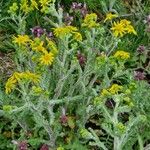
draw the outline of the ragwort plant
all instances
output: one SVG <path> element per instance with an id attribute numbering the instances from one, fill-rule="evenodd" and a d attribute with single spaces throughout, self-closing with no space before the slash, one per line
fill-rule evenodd
<path id="1" fill-rule="evenodd" d="M 149 100 L 149 95 L 144 89 L 149 89 L 148 84 L 144 81 L 140 82 L 138 78 L 134 79 L 134 75 L 131 69 L 126 69 L 126 65 L 131 56 L 129 52 L 122 50 L 117 50 L 118 45 L 122 39 L 130 34 L 138 35 L 130 20 L 124 19 L 120 19 L 118 14 L 108 13 L 104 22 L 109 24 L 107 29 L 97 21 L 97 16 L 95 13 L 87 14 L 79 27 L 67 25 L 63 22 L 63 9 L 60 7 L 56 9 L 54 0 L 48 0 L 36 2 L 35 0 L 28 1 L 22 0 L 19 8 L 19 3 L 13 3 L 9 10 L 10 15 L 14 17 L 14 21 L 19 20 L 17 35 L 12 38 L 12 44 L 15 50 L 15 58 L 16 70 L 8 79 L 5 85 L 5 98 L 8 103 L 4 103 L 1 114 L 11 120 L 11 135 L 12 142 L 8 147 L 16 149 L 36 149 L 40 147 L 42 149 L 55 149 L 59 150 L 70 149 L 102 149 L 106 150 L 111 149 L 117 150 L 134 149 L 143 149 L 145 142 L 141 135 L 144 127 L 148 126 L 147 112 L 143 109 L 139 111 L 140 104 L 139 100 L 143 101 L 143 95 L 145 100 Z M 35 9 L 40 12 L 49 24 L 54 35 L 50 38 L 42 29 L 42 34 L 34 34 L 35 36 L 26 35 L 25 24 L 27 15 Z M 33 28 L 33 33 L 41 31 L 41 28 Z M 15 133 L 18 128 L 19 133 Z"/>

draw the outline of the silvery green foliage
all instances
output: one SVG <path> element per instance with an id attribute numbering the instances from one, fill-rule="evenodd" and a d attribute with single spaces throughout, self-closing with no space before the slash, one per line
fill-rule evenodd
<path id="1" fill-rule="evenodd" d="M 14 140 L 18 140 L 26 138 L 25 133 L 29 131 L 33 134 L 35 134 L 35 139 L 29 139 L 28 142 L 33 146 L 40 144 L 45 143 L 54 149 L 58 146 L 62 144 L 61 139 L 66 136 L 65 130 L 60 122 L 60 117 L 63 115 L 70 115 L 69 126 L 72 130 L 69 130 L 75 141 L 72 145 L 68 144 L 69 147 L 76 149 L 82 148 L 89 149 L 92 147 L 97 147 L 104 150 L 114 149 L 115 150 L 127 150 L 129 144 L 130 150 L 137 140 L 142 150 L 143 145 L 142 136 L 139 130 L 147 121 L 145 107 L 149 108 L 147 103 L 148 97 L 145 90 L 149 90 L 147 83 L 135 83 L 134 85 L 139 87 L 132 90 L 131 98 L 132 98 L 136 107 L 131 107 L 123 103 L 124 93 L 118 94 L 113 97 L 115 104 L 111 110 L 106 105 L 107 98 L 101 99 L 99 96 L 101 91 L 111 86 L 114 81 L 121 82 L 122 80 L 126 82 L 125 87 L 128 87 L 130 83 L 134 81 L 131 70 L 126 70 L 124 64 L 116 64 L 111 56 L 120 41 L 110 36 L 106 39 L 107 31 L 103 27 L 95 28 L 91 30 L 83 30 L 84 40 L 81 42 L 73 42 L 69 35 L 62 39 L 58 39 L 57 42 L 59 53 L 52 67 L 38 68 L 42 73 L 40 87 L 46 91 L 37 96 L 31 89 L 31 84 L 22 84 L 20 89 L 6 97 L 0 97 L 5 104 L 4 100 L 5 98 L 10 106 L 0 111 L 0 114 L 13 120 L 13 128 L 20 126 L 22 130 L 22 134 L 20 139 L 12 139 Z M 14 46 L 16 50 L 16 55 L 15 60 L 18 71 L 23 71 L 29 69 L 36 73 L 35 66 L 31 59 L 30 53 L 27 53 Z M 49 15 L 54 16 L 54 20 L 46 16 L 43 18 L 56 28 L 63 25 L 62 19 L 63 13 L 62 7 L 56 11 L 54 4 Z M 75 56 L 79 50 L 85 54 L 86 58 L 86 62 L 83 68 Z M 95 124 L 99 127 L 100 135 L 93 127 L 86 127 L 87 124 L 92 117 L 97 115 L 98 117 Z M 20 22 L 18 33 L 25 33 L 24 28 L 25 22 Z M 121 119 L 120 115 L 124 114 L 126 112 L 129 116 L 128 120 L 124 123 Z M 97 59 L 97 57 L 103 55 L 102 51 L 106 54 L 104 58 Z M 78 130 L 85 129 L 81 134 Z M 96 96 L 98 103 L 94 104 Z M 108 139 L 107 141 L 103 136 L 104 134 Z M 140 100 L 144 103 L 142 104 L 138 101 Z M 100 83 L 96 84 L 98 79 Z M 63 110 L 67 111 L 62 113 Z"/>

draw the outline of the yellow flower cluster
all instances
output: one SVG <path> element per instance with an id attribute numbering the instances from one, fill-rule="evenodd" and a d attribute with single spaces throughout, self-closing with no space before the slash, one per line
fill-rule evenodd
<path id="1" fill-rule="evenodd" d="M 44 54 L 40 57 L 39 61 L 40 59 L 41 64 L 46 65 L 51 65 L 52 64 L 54 60 L 54 56 L 53 53 L 49 52 L 48 52 Z"/>
<path id="2" fill-rule="evenodd" d="M 29 44 L 27 43 L 31 42 L 31 40 L 28 35 L 18 35 L 18 37 L 13 37 L 13 43 L 15 43 L 19 45 L 19 46 Z"/>
<path id="3" fill-rule="evenodd" d="M 44 46 L 44 41 L 41 41 L 40 38 L 35 38 L 31 43 L 31 47 L 33 51 L 38 52 L 46 53 L 47 51 L 45 47 Z"/>
<path id="4" fill-rule="evenodd" d="M 48 44 L 47 45 L 48 48 L 50 49 L 54 56 L 58 54 L 58 52 L 56 44 L 52 41 L 47 38 L 48 39 L 46 39 Z"/>
<path id="5" fill-rule="evenodd" d="M 131 22 L 125 19 L 124 19 L 119 22 L 114 22 L 112 27 L 111 30 L 112 30 L 115 37 L 122 37 L 128 33 L 132 33 L 136 35 L 137 35 L 137 33 L 134 28 L 131 24 Z"/>
<path id="6" fill-rule="evenodd" d="M 45 12 L 47 12 L 49 7 L 48 7 L 52 2 L 53 4 L 53 0 L 39 0 L 40 5 L 42 8 L 41 7 L 41 12 L 47 13 Z"/>
<path id="7" fill-rule="evenodd" d="M 18 7 L 17 3 L 13 3 L 12 6 L 9 7 L 8 13 L 13 14 L 13 15 L 16 14 L 16 10 L 17 11 L 19 7 Z"/>
<path id="8" fill-rule="evenodd" d="M 36 38 L 33 40 L 30 39 L 28 35 L 18 35 L 18 37 L 14 37 L 13 39 L 13 43 L 15 43 L 19 45 L 20 46 L 27 46 L 28 43 L 28 47 L 29 45 L 31 49 L 36 52 L 41 54 L 40 58 L 38 59 L 42 65 L 51 65 L 54 60 L 54 56 L 58 53 L 58 51 L 55 43 L 47 38 L 46 37 L 47 44 L 46 48 L 44 45 L 44 41 L 43 40 L 42 42 L 40 38 Z M 47 49 L 51 50 L 50 51 L 49 53 Z"/>
<path id="9" fill-rule="evenodd" d="M 50 5 L 55 1 L 51 0 L 21 0 L 20 5 L 20 10 L 25 13 L 27 14 L 28 13 L 34 10 L 39 10 L 40 7 L 40 11 L 44 13 L 47 13 Z M 13 3 L 11 7 L 10 5 L 8 12 L 14 14 L 15 14 L 19 7 L 19 3 L 17 4 L 18 3 Z"/>
<path id="10" fill-rule="evenodd" d="M 38 83 L 40 80 L 40 75 L 35 74 L 28 71 L 20 73 L 18 72 L 14 72 L 14 73 L 7 81 L 5 86 L 5 90 L 6 94 L 8 94 L 14 89 L 15 89 L 17 82 L 21 82 L 19 81 L 24 80 L 30 81 L 34 83 Z"/>
<path id="11" fill-rule="evenodd" d="M 124 99 L 123 99 L 126 104 L 131 107 L 135 106 L 134 105 L 132 101 L 129 97 L 124 97 Z"/>
<path id="12" fill-rule="evenodd" d="M 62 27 L 54 28 L 54 35 L 59 38 L 63 38 L 65 36 L 69 34 L 73 35 L 73 38 L 78 41 L 82 41 L 82 37 L 81 33 L 79 33 L 77 28 L 72 26 L 64 26 L 66 27 Z"/>
<path id="13" fill-rule="evenodd" d="M 125 132 L 126 128 L 126 126 L 122 123 L 120 122 L 116 124 L 116 128 L 122 133 Z"/>
<path id="14" fill-rule="evenodd" d="M 119 60 L 126 60 L 130 58 L 130 53 L 123 51 L 119 50 L 121 51 L 117 51 L 114 55 L 113 57 Z"/>
<path id="15" fill-rule="evenodd" d="M 101 93 L 102 96 L 113 95 L 118 94 L 118 92 L 122 91 L 123 87 L 117 84 L 113 84 L 110 88 L 106 89 L 103 89 Z"/>
<path id="16" fill-rule="evenodd" d="M 43 91 L 44 90 L 40 87 L 32 86 L 32 90 L 34 94 L 38 95 L 42 93 Z"/>
<path id="17" fill-rule="evenodd" d="M 100 26 L 99 25 L 97 22 L 96 24 L 97 20 L 97 15 L 94 13 L 90 13 L 92 14 L 87 14 L 84 19 L 84 22 L 82 24 L 83 27 L 92 28 Z"/>
<path id="18" fill-rule="evenodd" d="M 105 22 L 109 20 L 113 20 L 111 19 L 116 18 L 119 16 L 116 14 L 109 13 L 105 15 L 107 16 L 106 17 L 104 21 Z"/>

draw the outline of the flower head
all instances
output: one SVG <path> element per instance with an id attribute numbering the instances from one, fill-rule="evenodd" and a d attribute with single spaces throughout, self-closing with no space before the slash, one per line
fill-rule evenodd
<path id="1" fill-rule="evenodd" d="M 42 27 L 36 26 L 31 29 L 31 30 L 34 36 L 36 37 L 40 37 L 45 33 L 45 29 L 40 28 Z"/>
<path id="2" fill-rule="evenodd" d="M 75 32 L 74 35 L 74 39 L 78 41 L 82 41 L 82 37 L 81 33 L 77 32 Z"/>
<path id="3" fill-rule="evenodd" d="M 27 150 L 28 149 L 28 145 L 26 141 L 22 141 L 18 143 L 18 150 Z"/>
<path id="4" fill-rule="evenodd" d="M 119 22 L 114 22 L 112 27 L 111 30 L 112 30 L 115 37 L 122 37 L 128 33 L 132 33 L 136 35 L 137 35 L 137 33 L 134 28 L 131 24 L 131 22 L 125 19 L 124 19 Z"/>
<path id="5" fill-rule="evenodd" d="M 14 72 L 12 76 L 8 79 L 5 85 L 5 90 L 6 94 L 12 93 L 11 92 L 14 88 L 15 90 L 15 88 L 17 84 L 18 83 L 22 81 L 24 79 L 30 81 L 34 83 L 38 83 L 40 80 L 40 75 L 35 74 L 28 71 L 24 72 L 20 72 L 22 73 L 16 72 Z"/>
<path id="6" fill-rule="evenodd" d="M 125 60 L 130 58 L 130 53 L 123 51 L 119 50 L 121 51 L 117 51 L 114 55 L 114 59 L 115 58 L 119 60 Z"/>
<path id="7" fill-rule="evenodd" d="M 13 43 L 15 43 L 19 45 L 19 46 L 24 45 L 25 45 L 30 42 L 31 42 L 31 40 L 28 35 L 18 35 L 18 37 L 13 37 Z"/>
<path id="8" fill-rule="evenodd" d="M 73 20 L 73 16 L 71 16 L 67 13 L 65 13 L 64 16 L 64 20 L 67 25 L 70 25 L 71 24 Z"/>
<path id="9" fill-rule="evenodd" d="M 99 25 L 100 24 L 96 23 L 97 19 L 97 15 L 94 13 L 90 13 L 92 14 L 87 14 L 85 17 L 84 22 L 82 24 L 83 27 L 92 28 L 99 26 Z"/>
<path id="10" fill-rule="evenodd" d="M 32 73 L 29 71 L 25 71 L 27 72 L 22 73 L 22 78 L 28 80 L 29 80 L 35 83 L 35 84 L 39 82 L 40 80 L 40 75 L 34 74 L 36 73 Z"/>
<path id="11" fill-rule="evenodd" d="M 21 9 L 24 13 L 28 13 L 32 10 L 31 9 L 29 6 L 28 0 L 21 0 L 20 5 L 20 11 Z"/>
<path id="12" fill-rule="evenodd" d="M 125 26 L 127 26 L 131 24 L 131 21 L 124 19 L 123 19 L 119 22 L 121 23 Z"/>
<path id="13" fill-rule="evenodd" d="M 65 36 L 70 33 L 71 33 L 71 30 L 67 27 L 57 27 L 59 28 L 55 28 L 54 31 L 54 35 L 57 37 L 61 38 Z"/>
<path id="14" fill-rule="evenodd" d="M 114 26 L 110 29 L 112 30 L 115 37 L 121 36 L 119 37 L 122 37 L 125 33 L 126 35 L 126 31 L 123 24 L 119 22 L 114 22 L 113 25 Z"/>
<path id="15" fill-rule="evenodd" d="M 18 9 L 19 8 L 17 3 L 14 2 L 12 5 L 12 6 L 9 7 L 8 13 L 12 14 L 16 14 L 16 12 Z"/>
<path id="16" fill-rule="evenodd" d="M 8 94 L 15 88 L 17 80 L 16 79 L 11 77 L 11 78 L 8 79 L 5 86 L 5 90 L 6 94 Z"/>
<path id="17" fill-rule="evenodd" d="M 142 54 L 145 50 L 145 46 L 143 45 L 141 45 L 137 48 L 137 52 L 140 54 Z"/>
<path id="18" fill-rule="evenodd" d="M 39 1 L 41 8 L 41 12 L 46 13 L 49 11 L 50 10 L 48 10 L 51 3 L 53 3 L 53 0 L 39 0 Z"/>
<path id="19" fill-rule="evenodd" d="M 42 45 L 44 45 L 44 42 L 39 39 L 41 38 L 35 38 L 34 41 L 31 42 L 31 46 L 32 50 L 37 51 L 35 52 L 39 52 L 46 53 L 47 52 L 46 48 Z"/>
<path id="20" fill-rule="evenodd" d="M 123 87 L 117 84 L 113 84 L 108 90 L 111 94 L 116 94 L 123 89 Z"/>
<path id="21" fill-rule="evenodd" d="M 144 80 L 145 78 L 145 73 L 140 71 L 135 71 L 134 74 L 134 79 L 137 80 Z"/>
<path id="22" fill-rule="evenodd" d="M 79 52 L 78 51 L 77 58 L 78 60 L 80 65 L 83 66 L 85 65 L 86 61 L 86 59 L 84 55 Z"/>
<path id="23" fill-rule="evenodd" d="M 36 0 L 31 0 L 31 7 L 30 5 L 31 9 L 32 10 L 36 9 L 39 10 L 38 7 L 38 2 L 37 4 Z"/>
<path id="24" fill-rule="evenodd" d="M 115 18 L 119 16 L 116 14 L 109 13 L 105 15 L 107 16 L 106 17 L 104 21 L 105 22 L 108 20 L 113 20 L 111 19 Z"/>
<path id="25" fill-rule="evenodd" d="M 52 64 L 54 60 L 54 56 L 53 53 L 49 52 L 48 54 L 48 52 L 46 53 L 40 57 L 40 63 L 44 65 L 51 65 Z"/>
<path id="26" fill-rule="evenodd" d="M 132 33 L 136 35 L 137 35 L 137 33 L 132 25 L 128 25 L 128 27 L 127 25 L 125 29 L 127 33 Z"/>

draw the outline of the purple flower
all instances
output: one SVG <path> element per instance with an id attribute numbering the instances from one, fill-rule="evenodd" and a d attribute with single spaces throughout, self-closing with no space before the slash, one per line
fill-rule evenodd
<path id="1" fill-rule="evenodd" d="M 18 150 L 27 150 L 28 149 L 28 145 L 26 141 L 22 141 L 18 143 Z"/>
<path id="2" fill-rule="evenodd" d="M 49 149 L 48 145 L 45 144 L 44 143 L 40 149 L 41 150 L 49 150 Z"/>
<path id="3" fill-rule="evenodd" d="M 66 12 L 64 15 L 64 20 L 66 24 L 66 25 L 70 25 L 71 24 L 73 20 L 73 16 L 69 16 L 68 12 L 67 14 Z"/>
<path id="4" fill-rule="evenodd" d="M 76 11 L 80 13 L 82 16 L 83 17 L 88 13 L 86 4 L 84 3 L 85 4 L 74 2 L 73 1 L 71 8 L 72 11 L 76 12 Z"/>
<path id="5" fill-rule="evenodd" d="M 144 80 L 145 79 L 145 75 L 144 72 L 140 71 L 134 71 L 134 79 L 137 80 Z"/>
<path id="6" fill-rule="evenodd" d="M 82 3 L 73 2 L 71 8 L 72 10 L 81 9 L 82 7 Z"/>
<path id="7" fill-rule="evenodd" d="M 84 2 L 84 4 L 81 10 L 81 13 L 85 18 L 86 14 L 88 14 L 88 12 L 86 4 Z"/>
<path id="8" fill-rule="evenodd" d="M 62 115 L 60 118 L 60 122 L 63 124 L 66 124 L 68 121 L 68 117 L 66 115 Z"/>
<path id="9" fill-rule="evenodd" d="M 105 104 L 108 108 L 113 109 L 114 108 L 116 104 L 114 100 L 112 99 L 108 99 L 105 103 Z"/>
<path id="10" fill-rule="evenodd" d="M 145 51 L 145 46 L 144 45 L 140 45 L 137 49 L 137 52 L 141 54 L 142 53 Z"/>
<path id="11" fill-rule="evenodd" d="M 78 60 L 80 65 L 83 66 L 85 65 L 86 59 L 84 55 L 79 52 L 78 51 L 77 58 Z"/>
<path id="12" fill-rule="evenodd" d="M 34 26 L 36 27 L 31 28 L 32 33 L 35 37 L 39 37 L 43 35 L 46 31 L 46 30 L 38 26 Z"/>
<path id="13" fill-rule="evenodd" d="M 68 117 L 66 115 L 66 109 L 64 108 L 62 108 L 62 114 L 60 118 L 60 122 L 63 124 L 66 124 L 68 121 Z"/>
<path id="14" fill-rule="evenodd" d="M 52 37 L 53 39 L 53 32 L 47 32 L 47 37 L 51 39 Z"/>

